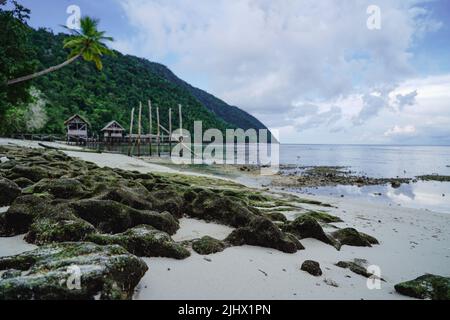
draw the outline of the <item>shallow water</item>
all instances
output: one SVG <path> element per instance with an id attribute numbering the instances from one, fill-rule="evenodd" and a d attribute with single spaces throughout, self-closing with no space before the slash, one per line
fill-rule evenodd
<path id="1" fill-rule="evenodd" d="M 413 178 L 419 175 L 431 174 L 450 175 L 450 146 L 368 146 L 360 145 L 356 146 L 342 145 L 282 145 L 280 159 L 282 164 L 294 164 L 300 166 L 344 166 L 356 174 L 361 174 L 373 177 L 395 178 L 393 177 Z M 371 202 L 380 202 L 412 208 L 425 209 L 440 212 L 450 213 L 450 182 L 419 181 L 415 183 L 405 184 L 396 190 L 389 185 L 369 186 L 360 187 L 354 186 L 345 186 L 310 188 L 304 188 L 300 190 L 292 190 L 297 192 L 328 196 L 364 199 Z"/>
<path id="2" fill-rule="evenodd" d="M 426 182 L 421 181 L 414 183 L 404 184 L 399 188 L 395 189 L 390 185 L 368 186 L 361 187 L 355 186 L 347 186 L 341 185 L 334 187 L 303 188 L 292 191 L 304 194 L 321 195 L 326 196 L 350 198 L 365 199 L 370 202 L 375 202 L 412 208 L 428 210 L 450 214 L 450 183 L 444 182 Z"/>
<path id="3" fill-rule="evenodd" d="M 375 177 L 393 178 L 394 177 L 405 177 L 412 178 L 419 175 L 432 174 L 437 173 L 443 175 L 450 175 L 450 146 L 380 146 L 358 145 L 281 145 L 280 152 L 280 160 L 281 164 L 293 164 L 301 166 L 344 166 L 357 173 Z"/>

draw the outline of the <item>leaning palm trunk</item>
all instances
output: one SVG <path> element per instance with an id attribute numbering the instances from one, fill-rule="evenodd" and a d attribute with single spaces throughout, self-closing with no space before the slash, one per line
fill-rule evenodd
<path id="1" fill-rule="evenodd" d="M 10 85 L 30 80 L 35 78 L 49 73 L 60 69 L 68 65 L 78 59 L 82 54 L 83 53 L 81 53 L 77 55 L 60 64 L 41 71 L 36 73 L 8 81 L 6 85 Z"/>

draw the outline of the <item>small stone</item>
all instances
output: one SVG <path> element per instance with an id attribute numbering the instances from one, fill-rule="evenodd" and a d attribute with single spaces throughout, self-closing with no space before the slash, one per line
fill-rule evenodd
<path id="1" fill-rule="evenodd" d="M 318 262 L 310 260 L 308 260 L 304 262 L 301 267 L 301 270 L 305 271 L 314 276 L 320 276 L 322 275 L 322 271 Z"/>
<path id="2" fill-rule="evenodd" d="M 327 278 L 325 278 L 324 280 L 324 284 L 325 283 L 330 286 L 335 287 L 339 287 L 339 286 L 334 280 Z"/>

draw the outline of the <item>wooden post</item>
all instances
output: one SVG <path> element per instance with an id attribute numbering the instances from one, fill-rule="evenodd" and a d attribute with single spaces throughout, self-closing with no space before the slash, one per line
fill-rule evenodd
<path id="1" fill-rule="evenodd" d="M 183 129 L 183 125 L 182 114 L 182 107 L 180 103 L 179 105 L 179 121 L 180 129 Z"/>
<path id="2" fill-rule="evenodd" d="M 171 154 L 172 150 L 172 110 L 173 109 L 169 108 L 169 157 L 171 157 L 172 153 Z"/>
<path id="3" fill-rule="evenodd" d="M 160 125 L 159 108 L 160 107 L 157 107 L 157 138 L 157 150 L 159 158 L 160 156 Z"/>
<path id="4" fill-rule="evenodd" d="M 140 149 L 141 143 L 141 125 L 142 107 L 142 102 L 140 102 L 139 105 L 138 123 L 138 139 L 137 143 L 138 149 L 138 157 L 142 156 L 141 155 Z"/>
<path id="5" fill-rule="evenodd" d="M 149 155 L 152 156 L 152 105 L 150 100 L 148 100 L 149 112 Z"/>
<path id="6" fill-rule="evenodd" d="M 131 156 L 131 150 L 132 136 L 133 130 L 134 114 L 134 110 L 136 109 L 132 108 L 131 115 L 130 130 L 129 141 L 128 152 L 128 156 Z"/>

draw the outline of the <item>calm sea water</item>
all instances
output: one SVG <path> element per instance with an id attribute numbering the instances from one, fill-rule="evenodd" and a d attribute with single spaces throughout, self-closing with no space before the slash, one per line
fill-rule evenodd
<path id="1" fill-rule="evenodd" d="M 384 177 L 388 178 L 397 177 L 413 178 L 419 175 L 431 174 L 450 175 L 450 146 L 388 146 L 348 145 L 282 145 L 280 149 L 280 163 L 285 164 L 293 164 L 301 166 L 344 166 L 357 174 L 362 174 L 374 177 Z M 405 184 L 396 190 L 389 185 L 359 187 L 355 186 L 344 186 L 313 188 L 306 188 L 294 191 L 301 193 L 363 199 L 372 202 L 378 202 L 389 203 L 393 205 L 432 210 L 440 212 L 450 213 L 450 182 L 424 182 L 420 181 L 416 183 Z"/>
<path id="2" fill-rule="evenodd" d="M 280 148 L 280 163 L 286 165 L 311 166 L 345 166 L 355 174 L 381 178 L 413 178 L 420 175 L 431 174 L 450 175 L 450 146 L 395 146 L 351 145 L 298 145 L 282 144 Z M 308 188 L 292 190 L 301 193 L 363 199 L 369 201 L 388 203 L 396 205 L 450 213 L 450 182 L 424 182 L 420 181 L 416 183 L 405 184 L 396 190 L 389 185 L 360 187 L 350 186 L 343 186 L 316 188 Z M 100 149 L 123 153 L 127 154 L 128 144 L 109 146 L 96 146 Z M 248 145 L 239 145 L 236 155 L 248 154 Z M 148 146 L 141 146 L 141 155 L 149 155 Z M 169 149 L 166 145 L 162 150 L 162 155 L 167 157 Z M 133 148 L 133 153 L 137 156 L 137 148 Z M 153 154 L 156 155 L 156 149 L 154 145 Z"/>

